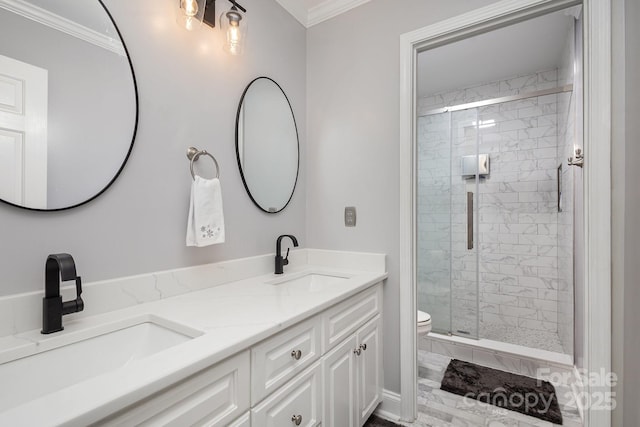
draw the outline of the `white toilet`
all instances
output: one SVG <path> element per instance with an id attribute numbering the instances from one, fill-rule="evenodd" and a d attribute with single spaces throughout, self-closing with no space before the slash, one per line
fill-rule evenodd
<path id="1" fill-rule="evenodd" d="M 417 333 L 418 337 L 422 337 L 428 334 L 431 330 L 431 316 L 427 313 L 417 310 Z"/>

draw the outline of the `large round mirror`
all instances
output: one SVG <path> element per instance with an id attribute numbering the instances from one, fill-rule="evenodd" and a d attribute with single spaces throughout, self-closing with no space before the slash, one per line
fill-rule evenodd
<path id="1" fill-rule="evenodd" d="M 244 91 L 238 110 L 236 125 L 236 147 L 238 163 L 247 192 L 254 203 L 265 212 L 274 213 L 282 211 L 290 201 L 296 185 L 299 165 L 299 152 L 297 128 L 292 108 L 286 95 L 280 86 L 273 80 L 267 77 L 259 77 L 251 82 Z"/>
<path id="2" fill-rule="evenodd" d="M 100 0 L 0 0 L 0 115 L 0 200 L 24 208 L 39 210 L 60 210 L 80 205 L 100 195 L 117 177 L 129 156 L 136 130 L 138 109 L 136 86 L 132 66 L 119 32 L 109 13 Z"/>

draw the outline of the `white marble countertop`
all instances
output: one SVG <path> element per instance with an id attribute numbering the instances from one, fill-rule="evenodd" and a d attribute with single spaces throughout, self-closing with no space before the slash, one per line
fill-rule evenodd
<path id="1" fill-rule="evenodd" d="M 62 319 L 66 330 L 52 335 L 42 335 L 38 329 L 0 338 L 0 363 L 60 346 L 94 334 L 97 329 L 116 326 L 146 316 L 156 316 L 201 332 L 200 336 L 112 371 L 38 398 L 0 413 L 0 425 L 24 426 L 67 425 L 88 425 L 232 355 L 385 279 L 387 273 L 308 265 L 289 266 L 283 276 L 267 274 L 219 285 L 206 289 L 82 318 Z M 285 287 L 266 283 L 277 277 L 297 275 L 303 272 L 333 273 L 348 276 L 347 280 L 340 281 L 338 286 L 331 286 L 319 291 L 293 291 Z"/>

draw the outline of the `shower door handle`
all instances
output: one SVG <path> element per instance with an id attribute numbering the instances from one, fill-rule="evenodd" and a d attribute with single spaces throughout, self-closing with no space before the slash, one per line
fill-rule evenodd
<path id="1" fill-rule="evenodd" d="M 468 250 L 472 250 L 474 246 L 473 235 L 473 192 L 467 192 L 467 246 Z"/>

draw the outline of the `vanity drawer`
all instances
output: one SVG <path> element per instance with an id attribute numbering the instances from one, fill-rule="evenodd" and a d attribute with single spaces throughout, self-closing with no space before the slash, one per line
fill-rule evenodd
<path id="1" fill-rule="evenodd" d="M 251 384 L 251 401 L 253 406 L 309 366 L 321 356 L 321 317 L 316 316 L 290 328 L 252 347 L 251 362 L 252 373 Z"/>
<path id="2" fill-rule="evenodd" d="M 249 350 L 204 370 L 150 397 L 139 402 L 107 419 L 95 424 L 105 426 L 135 425 L 140 426 L 173 426 L 198 425 L 211 427 L 216 426 L 225 426 L 250 409 L 249 398 L 250 376 Z"/>
<path id="3" fill-rule="evenodd" d="M 323 329 L 324 333 L 322 354 L 324 354 L 355 331 L 369 320 L 382 311 L 382 284 L 380 283 L 357 295 L 356 295 L 326 311 L 323 315 Z"/>
<path id="4" fill-rule="evenodd" d="M 289 383 L 271 395 L 251 411 L 251 426 L 268 427 L 297 426 L 309 427 L 322 425 L 322 366 L 320 360 L 313 365 Z M 299 423 L 294 421 L 294 417 L 299 417 Z"/>

